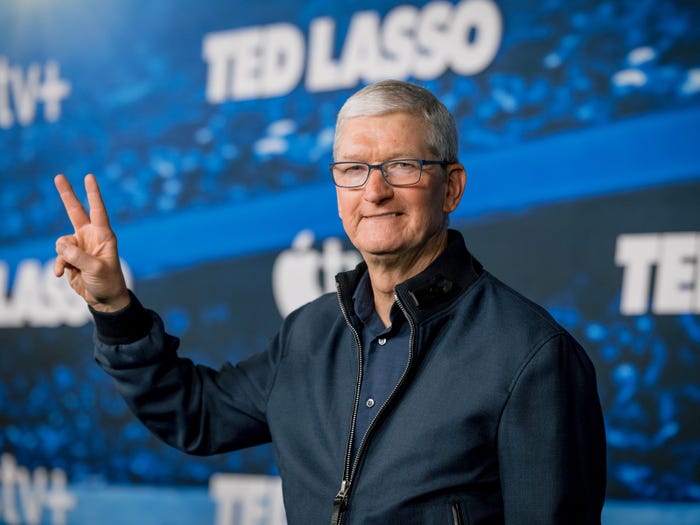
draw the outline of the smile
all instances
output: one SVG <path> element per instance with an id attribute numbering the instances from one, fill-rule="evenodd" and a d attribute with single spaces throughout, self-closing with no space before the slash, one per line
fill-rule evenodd
<path id="1" fill-rule="evenodd" d="M 384 214 L 374 215 L 369 216 L 365 216 L 366 219 L 382 219 L 393 218 L 399 216 L 399 214 L 397 213 L 388 213 Z"/>

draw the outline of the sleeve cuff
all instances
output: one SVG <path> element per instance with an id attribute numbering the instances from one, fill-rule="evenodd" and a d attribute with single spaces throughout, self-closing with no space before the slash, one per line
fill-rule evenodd
<path id="1" fill-rule="evenodd" d="M 96 333 L 99 340 L 107 345 L 128 344 L 144 338 L 149 333 L 153 323 L 151 314 L 144 308 L 133 292 L 129 289 L 131 300 L 129 304 L 119 311 L 107 313 L 98 311 L 89 307 L 95 323 Z"/>

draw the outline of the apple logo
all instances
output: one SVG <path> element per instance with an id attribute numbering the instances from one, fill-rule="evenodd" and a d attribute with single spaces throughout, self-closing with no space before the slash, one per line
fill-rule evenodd
<path id="1" fill-rule="evenodd" d="M 313 232 L 309 230 L 302 230 L 293 239 L 291 248 L 281 252 L 274 262 L 272 272 L 272 284 L 274 299 L 281 316 L 285 317 L 295 309 L 315 299 L 324 293 L 335 291 L 335 275 L 340 272 L 354 268 L 361 260 L 360 254 L 356 250 L 344 251 L 341 239 L 331 237 L 323 240 L 321 252 L 313 248 L 315 239 Z"/>

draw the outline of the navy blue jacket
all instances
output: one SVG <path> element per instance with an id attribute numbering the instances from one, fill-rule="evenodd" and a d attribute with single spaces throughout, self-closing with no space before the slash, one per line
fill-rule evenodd
<path id="1" fill-rule="evenodd" d="M 451 231 L 447 250 L 423 272 L 396 287 L 396 297 L 412 328 L 409 362 L 399 384 L 370 427 L 354 461 L 349 460 L 361 365 L 360 339 L 353 328 L 360 324 L 349 301 L 365 266 L 338 276 L 338 295 L 327 294 L 290 314 L 267 349 L 236 365 L 228 363 L 216 371 L 177 356 L 178 340 L 164 332 L 161 319 L 134 300 L 126 313 L 96 316 L 96 360 L 113 378 L 132 410 L 154 433 L 173 446 L 195 455 L 220 453 L 272 441 L 282 481 L 287 518 L 290 525 L 327 524 L 332 516 L 346 525 L 427 524 L 599 524 L 605 491 L 605 438 L 594 368 L 581 346 L 543 310 L 492 276 L 469 254 L 459 233 Z"/>

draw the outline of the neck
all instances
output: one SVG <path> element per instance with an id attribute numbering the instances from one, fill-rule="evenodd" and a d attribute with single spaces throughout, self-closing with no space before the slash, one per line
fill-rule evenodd
<path id="1" fill-rule="evenodd" d="M 417 275 L 426 269 L 444 250 L 447 244 L 447 232 L 444 231 L 432 248 L 424 248 L 413 255 L 404 253 L 400 254 L 364 254 L 368 269 L 374 298 L 375 310 L 387 328 L 390 324 L 390 311 L 394 301 L 394 288 L 399 284 Z"/>

